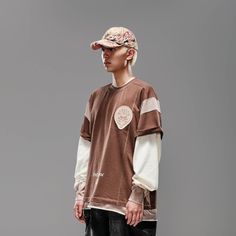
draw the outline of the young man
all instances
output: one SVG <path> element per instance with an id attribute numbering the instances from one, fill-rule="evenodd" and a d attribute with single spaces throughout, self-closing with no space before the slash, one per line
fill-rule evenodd
<path id="1" fill-rule="evenodd" d="M 76 194 L 74 209 L 75 217 L 81 222 L 86 224 L 85 235 L 101 236 L 156 235 L 157 213 L 156 199 L 158 186 L 159 168 L 159 163 L 161 156 L 161 144 L 163 133 L 159 98 L 151 85 L 133 75 L 131 67 L 135 64 L 137 58 L 138 44 L 135 36 L 132 31 L 124 27 L 110 27 L 100 40 L 92 42 L 89 46 L 94 50 L 101 49 L 102 60 L 105 70 L 112 73 L 112 82 L 94 90 L 89 97 L 86 107 L 80 134 L 74 178 L 75 178 L 74 187 Z"/>

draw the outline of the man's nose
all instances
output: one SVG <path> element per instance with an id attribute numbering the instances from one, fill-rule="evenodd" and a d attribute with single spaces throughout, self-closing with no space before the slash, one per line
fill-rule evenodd
<path id="1" fill-rule="evenodd" d="M 104 56 L 109 56 L 110 52 L 109 48 L 104 48 L 103 51 Z"/>
<path id="2" fill-rule="evenodd" d="M 104 52 L 103 55 L 104 58 L 107 59 L 109 58 L 109 53 Z"/>

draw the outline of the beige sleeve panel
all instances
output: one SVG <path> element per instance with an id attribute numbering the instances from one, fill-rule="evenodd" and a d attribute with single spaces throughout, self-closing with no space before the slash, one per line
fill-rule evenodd
<path id="1" fill-rule="evenodd" d="M 161 113 L 160 102 L 153 88 L 151 87 L 147 87 L 142 91 L 141 96 L 141 98 L 140 115 L 137 127 L 136 137 L 148 134 L 155 133 L 159 132 L 161 135 L 161 140 L 163 136 L 162 122 Z"/>
<path id="2" fill-rule="evenodd" d="M 91 118 L 91 102 L 93 94 L 91 94 L 86 104 L 84 115 L 83 121 L 80 132 L 80 136 L 81 136 L 85 139 L 89 141 L 91 141 L 91 124 L 90 126 Z"/>
<path id="3" fill-rule="evenodd" d="M 74 180 L 75 178 L 74 187 L 75 192 L 76 190 L 76 195 L 77 199 L 83 197 L 83 191 L 84 193 L 86 179 L 88 167 L 89 157 L 90 156 L 91 142 L 87 140 L 80 136 L 78 144 L 77 157 L 76 165 L 74 173 Z"/>
<path id="4" fill-rule="evenodd" d="M 136 139 L 134 152 L 133 159 L 133 168 L 135 173 L 132 178 L 132 183 L 144 189 L 144 190 L 153 191 L 158 189 L 159 173 L 159 164 L 161 157 L 161 135 L 158 131 L 158 133 L 148 134 L 149 135 L 138 136 Z"/>
<path id="5" fill-rule="evenodd" d="M 86 106 L 86 110 L 85 110 L 83 122 L 81 127 L 80 134 L 82 137 L 88 141 L 91 141 L 90 123 L 90 115 L 89 106 L 89 102 L 87 102 Z"/>

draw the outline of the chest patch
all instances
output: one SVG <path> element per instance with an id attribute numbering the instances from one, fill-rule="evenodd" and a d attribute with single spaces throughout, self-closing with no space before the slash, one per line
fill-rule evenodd
<path id="1" fill-rule="evenodd" d="M 129 106 L 125 105 L 121 105 L 123 106 L 118 107 L 116 111 L 115 110 L 114 119 L 119 129 L 123 129 L 125 127 L 131 122 L 133 115 L 132 111 Z"/>

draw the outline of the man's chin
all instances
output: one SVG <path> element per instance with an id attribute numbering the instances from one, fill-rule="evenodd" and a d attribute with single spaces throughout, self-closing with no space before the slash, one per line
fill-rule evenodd
<path id="1" fill-rule="evenodd" d="M 108 72 L 113 72 L 114 70 L 110 68 L 105 67 L 105 70 Z"/>

